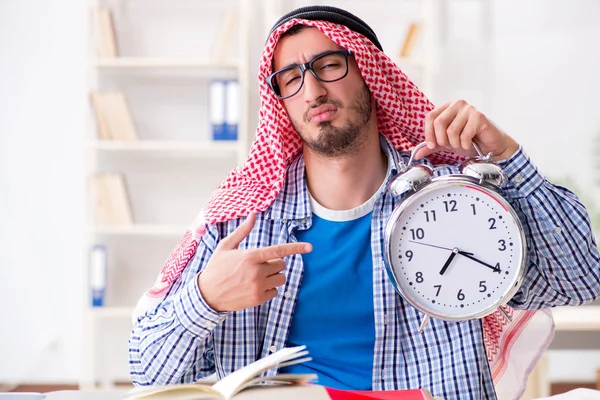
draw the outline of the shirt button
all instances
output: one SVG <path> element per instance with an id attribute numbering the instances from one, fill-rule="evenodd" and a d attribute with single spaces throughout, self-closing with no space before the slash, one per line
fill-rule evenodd
<path id="1" fill-rule="evenodd" d="M 555 231 L 557 234 L 561 234 L 562 230 L 558 225 L 556 228 L 555 226 Z"/>
<path id="2" fill-rule="evenodd" d="M 290 298 L 291 297 L 291 293 L 288 291 L 284 293 L 284 295 L 286 298 Z"/>
<path id="3" fill-rule="evenodd" d="M 306 218 L 302 218 L 301 221 L 302 224 L 305 224 L 306 222 Z"/>
<path id="4" fill-rule="evenodd" d="M 517 174 L 513 179 L 515 182 L 520 183 L 523 179 L 521 174 Z"/>
<path id="5" fill-rule="evenodd" d="M 285 224 L 287 223 L 287 220 L 286 219 L 282 219 L 282 223 Z"/>
<path id="6" fill-rule="evenodd" d="M 270 349 L 271 352 L 273 353 L 277 351 L 277 348 L 275 346 L 271 346 Z"/>

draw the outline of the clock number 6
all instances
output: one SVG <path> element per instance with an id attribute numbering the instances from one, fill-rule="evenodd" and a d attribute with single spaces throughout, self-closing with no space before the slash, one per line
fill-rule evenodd
<path id="1" fill-rule="evenodd" d="M 462 289 L 461 289 L 458 291 L 457 298 L 460 302 L 461 301 L 465 300 L 465 296 L 463 292 L 462 293 Z"/>

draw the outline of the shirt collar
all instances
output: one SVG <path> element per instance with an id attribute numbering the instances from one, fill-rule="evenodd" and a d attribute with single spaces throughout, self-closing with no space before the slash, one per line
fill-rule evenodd
<path id="1" fill-rule="evenodd" d="M 309 194 L 306 183 L 305 168 L 305 162 L 301 152 L 289 165 L 287 171 L 287 178 L 282 189 L 273 203 L 266 218 L 285 221 L 294 220 L 301 220 L 310 217 L 312 213 Z M 388 168 L 385 181 L 387 185 L 392 177 L 396 175 L 398 171 L 404 169 L 405 165 L 400 154 L 384 135 L 380 135 L 380 141 L 381 147 L 388 158 Z"/>

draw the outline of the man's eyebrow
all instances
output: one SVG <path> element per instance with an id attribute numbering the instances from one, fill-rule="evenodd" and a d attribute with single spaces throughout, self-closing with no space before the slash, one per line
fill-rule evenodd
<path id="1" fill-rule="evenodd" d="M 309 60 L 309 62 L 313 60 L 318 57 L 330 52 L 335 51 L 339 51 L 343 49 L 329 49 L 331 50 L 326 50 L 321 52 L 317 54 L 312 56 Z M 282 70 L 288 68 L 300 65 L 299 63 L 291 63 L 277 70 L 276 71 Z"/>

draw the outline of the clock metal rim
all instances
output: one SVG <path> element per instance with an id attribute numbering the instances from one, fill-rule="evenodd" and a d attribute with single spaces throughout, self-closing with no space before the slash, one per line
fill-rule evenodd
<path id="1" fill-rule="evenodd" d="M 452 174 L 436 177 L 417 191 L 409 195 L 395 207 L 386 225 L 384 235 L 384 256 L 385 268 L 396 291 L 416 309 L 434 318 L 452 321 L 461 321 L 482 318 L 492 313 L 500 306 L 506 305 L 522 284 L 527 266 L 527 243 L 523 227 L 519 217 L 511 205 L 500 193 L 496 187 L 469 176 Z M 391 263 L 392 257 L 390 243 L 391 236 L 402 212 L 428 192 L 447 186 L 459 186 L 462 185 L 471 185 L 481 190 L 495 199 L 509 212 L 516 224 L 519 234 L 517 238 L 520 242 L 522 251 L 518 266 L 519 270 L 515 275 L 508 289 L 490 306 L 479 312 L 466 314 L 462 316 L 450 316 L 432 312 L 426 309 L 413 300 L 411 295 L 407 294 L 399 283 Z"/>

